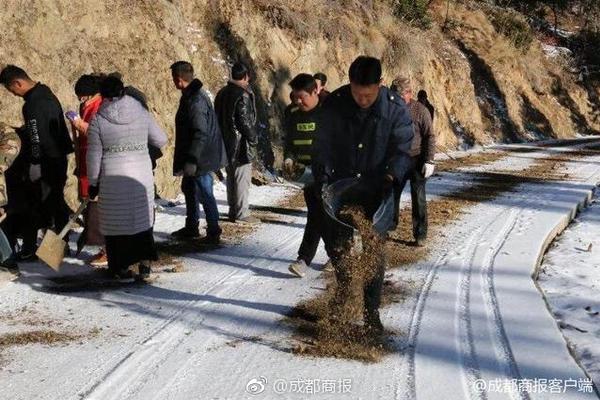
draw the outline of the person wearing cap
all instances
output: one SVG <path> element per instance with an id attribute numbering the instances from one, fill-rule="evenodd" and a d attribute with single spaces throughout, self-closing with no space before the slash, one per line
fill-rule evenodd
<path id="1" fill-rule="evenodd" d="M 410 149 L 411 161 L 411 170 L 404 181 L 396 181 L 394 185 L 395 206 L 394 213 L 394 223 L 397 227 L 399 216 L 399 209 L 400 197 L 407 180 L 410 180 L 412 207 L 412 213 L 413 235 L 416 246 L 422 246 L 427 236 L 427 209 L 425 185 L 427 180 L 434 172 L 434 159 L 436 144 L 436 136 L 433 130 L 430 112 L 423 104 L 414 100 L 412 85 L 409 78 L 401 76 L 394 79 L 391 86 L 392 90 L 399 94 L 409 107 L 413 122 L 414 136 Z"/>
<path id="2" fill-rule="evenodd" d="M 411 165 L 410 148 L 413 137 L 412 123 L 409 112 L 403 100 L 398 95 L 382 85 L 382 69 L 380 60 L 366 56 L 358 56 L 349 67 L 349 84 L 341 87 L 330 94 L 323 105 L 324 123 L 319 132 L 316 148 L 317 152 L 313 165 L 313 173 L 318 184 L 327 186 L 335 182 L 349 178 L 353 178 L 370 187 L 374 199 L 379 192 L 384 197 L 390 193 L 394 180 L 403 181 Z M 334 308 L 350 296 L 348 283 L 352 278 L 342 265 L 343 252 L 349 239 L 345 234 L 330 228 L 325 243 L 328 247 L 338 284 L 332 305 Z M 378 311 L 381 299 L 384 273 L 384 262 L 379 262 L 371 278 L 364 282 L 364 318 L 365 326 L 376 334 L 381 334 L 383 330 Z M 374 215 L 367 215 L 371 220 Z"/>
<path id="3" fill-rule="evenodd" d="M 78 180 L 78 193 L 81 200 L 88 199 L 89 182 L 87 172 L 87 163 L 88 131 L 89 125 L 99 109 L 103 100 L 100 94 L 100 85 L 101 77 L 86 74 L 81 76 L 75 84 L 74 89 L 76 95 L 80 103 L 79 111 L 79 115 L 67 112 L 67 116 L 71 122 L 73 133 L 75 147 L 76 163 L 77 167 L 75 173 Z M 85 233 L 85 244 L 93 246 L 101 246 L 100 251 L 89 260 L 90 265 L 97 267 L 108 265 L 108 261 L 104 247 L 104 238 L 100 230 L 99 213 L 97 199 L 90 201 L 84 213 Z"/>
<path id="4" fill-rule="evenodd" d="M 250 85 L 250 73 L 248 67 L 240 62 L 236 62 L 231 69 L 231 80 L 217 94 L 214 105 L 227 154 L 226 178 L 227 198 L 229 209 L 228 217 L 230 222 L 243 222 L 256 223 L 260 221 L 256 218 L 250 215 L 249 204 L 249 190 L 251 185 L 252 171 L 252 163 L 256 156 L 257 135 L 256 124 L 257 119 L 255 97 Z"/>
<path id="5" fill-rule="evenodd" d="M 7 65 L 0 73 L 0 82 L 9 92 L 24 99 L 23 112 L 26 134 L 28 138 L 27 144 L 28 158 L 28 179 L 38 194 L 34 197 L 36 204 L 31 207 L 30 212 L 32 216 L 31 221 L 25 222 L 28 226 L 23 248 L 19 254 L 19 259 L 23 261 L 32 260 L 36 258 L 35 254 L 37 246 L 37 229 L 44 227 L 51 227 L 56 233 L 60 232 L 67 223 L 70 210 L 65 201 L 64 194 L 64 188 L 66 184 L 68 164 L 67 155 L 73 152 L 73 146 L 69 132 L 67 128 L 61 104 L 53 93 L 45 84 L 33 81 L 24 70 L 14 65 Z"/>
<path id="6" fill-rule="evenodd" d="M 295 102 L 289 113 L 285 116 L 284 125 L 285 134 L 284 157 L 284 169 L 288 175 L 294 175 L 294 170 L 312 167 L 312 159 L 315 152 L 314 148 L 317 136 L 322 124 L 323 114 L 316 79 L 309 74 L 302 73 L 291 79 L 290 84 Z M 303 187 L 304 197 L 307 207 L 307 220 L 302 241 L 298 253 L 298 258 L 287 269 L 298 277 L 303 277 L 305 269 L 310 265 L 316 254 L 320 240 L 323 238 L 322 227 L 324 216 L 320 187 L 312 182 Z"/>
<path id="7" fill-rule="evenodd" d="M 324 73 L 320 72 L 316 72 L 313 76 L 317 84 L 317 90 L 319 97 L 320 101 L 323 102 L 330 93 L 326 88 L 327 81 L 327 77 Z"/>

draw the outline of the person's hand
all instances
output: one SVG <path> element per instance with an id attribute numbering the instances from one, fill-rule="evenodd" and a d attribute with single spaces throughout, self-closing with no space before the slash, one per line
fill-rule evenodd
<path id="1" fill-rule="evenodd" d="M 435 167 L 436 166 L 432 163 L 425 163 L 422 168 L 422 173 L 423 175 L 426 179 L 433 175 Z"/>
<path id="2" fill-rule="evenodd" d="M 196 175 L 197 169 L 197 168 L 196 164 L 190 163 L 186 163 L 184 167 L 184 176 L 188 177 L 192 177 Z"/>
<path id="3" fill-rule="evenodd" d="M 285 173 L 289 175 L 293 174 L 294 162 L 291 158 L 288 158 L 284 160 L 283 167 Z"/>
<path id="4" fill-rule="evenodd" d="M 41 171 L 41 165 L 39 164 L 31 164 L 30 166 L 29 173 L 29 177 L 31 182 L 35 182 L 39 180 L 42 176 Z"/>
<path id="5" fill-rule="evenodd" d="M 89 199 L 93 200 L 94 199 L 98 196 L 99 192 L 99 186 L 97 185 L 93 185 L 95 186 L 89 186 L 88 191 L 88 195 Z"/>
<path id="6" fill-rule="evenodd" d="M 174 175 L 178 177 L 180 177 L 184 175 L 184 171 L 182 170 L 180 170 L 176 172 L 175 173 Z"/>

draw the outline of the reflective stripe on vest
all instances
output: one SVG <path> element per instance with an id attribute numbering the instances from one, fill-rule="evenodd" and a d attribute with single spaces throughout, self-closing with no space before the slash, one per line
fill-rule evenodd
<path id="1" fill-rule="evenodd" d="M 311 139 L 296 139 L 291 142 L 295 145 L 312 145 L 313 140 Z"/>

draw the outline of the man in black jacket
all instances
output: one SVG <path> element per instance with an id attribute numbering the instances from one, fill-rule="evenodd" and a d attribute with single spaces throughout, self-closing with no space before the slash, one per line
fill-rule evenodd
<path id="1" fill-rule="evenodd" d="M 202 89 L 202 82 L 194 77 L 194 70 L 190 63 L 183 61 L 179 61 L 171 65 L 173 83 L 182 93 L 175 121 L 176 129 L 173 171 L 175 176 L 183 176 L 181 187 L 186 199 L 186 225 L 181 229 L 171 234 L 176 238 L 199 238 L 199 201 L 202 205 L 205 213 L 207 225 L 206 236 L 200 240 L 202 244 L 218 244 L 220 240 L 221 230 L 218 223 L 219 216 L 216 202 L 213 192 L 213 179 L 211 172 L 218 170 L 226 164 L 226 155 L 222 137 L 218 125 L 217 118 L 208 95 Z"/>
<path id="2" fill-rule="evenodd" d="M 346 178 L 356 177 L 370 187 L 374 199 L 377 193 L 387 193 L 391 190 L 394 179 L 402 181 L 410 166 L 410 149 L 413 136 L 412 123 L 409 112 L 403 100 L 381 85 L 382 70 L 380 61 L 376 58 L 360 56 L 352 64 L 349 70 L 350 84 L 338 89 L 329 95 L 324 105 L 323 113 L 327 116 L 318 136 L 317 149 L 319 153 L 313 163 L 313 171 L 316 181 L 325 185 Z M 364 284 L 364 308 L 365 325 L 377 333 L 381 333 L 383 328 L 378 314 L 385 266 L 381 262 L 372 278 Z M 349 295 L 346 284 L 349 280 L 348 272 L 342 269 L 339 262 L 342 256 L 340 249 L 349 238 L 337 232 L 329 232 L 330 238 L 326 241 L 335 270 L 338 287 L 335 300 L 342 301 Z M 366 210 L 370 219 L 375 210 Z"/>
<path id="3" fill-rule="evenodd" d="M 256 121 L 256 111 L 254 95 L 249 85 L 250 79 L 249 70 L 245 64 L 238 62 L 233 65 L 231 71 L 231 79 L 224 88 L 219 91 L 215 99 L 215 109 L 224 141 L 228 161 L 226 169 L 227 175 L 227 193 L 229 209 L 229 221 L 234 222 L 239 221 L 255 223 L 259 220 L 249 214 L 249 192 L 252 175 L 252 162 L 255 156 L 257 142 Z"/>
<path id="4" fill-rule="evenodd" d="M 37 230 L 41 225 L 52 226 L 55 231 L 59 232 L 68 222 L 69 210 L 64 198 L 64 189 L 67 178 L 67 155 L 73 152 L 72 142 L 65 122 L 61 105 L 56 97 L 47 86 L 32 80 L 23 69 L 9 64 L 0 73 L 0 81 L 11 93 L 24 99 L 23 114 L 25 125 L 29 139 L 29 148 L 24 150 L 29 153 L 29 162 L 28 173 L 30 182 L 37 186 L 39 195 L 37 199 L 40 213 L 47 222 L 32 222 L 33 226 L 29 229 L 30 235 L 37 235 Z M 20 255 L 21 260 L 31 259 L 35 257 L 35 238 L 27 238 L 26 243 L 33 248 L 23 248 Z M 31 210 L 34 214 L 37 210 Z"/>

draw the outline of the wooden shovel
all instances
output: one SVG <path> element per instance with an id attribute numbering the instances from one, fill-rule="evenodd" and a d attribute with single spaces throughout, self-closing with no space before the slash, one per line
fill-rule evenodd
<path id="1" fill-rule="evenodd" d="M 72 215 L 66 225 L 58 235 L 48 228 L 41 244 L 36 252 L 37 257 L 57 272 L 62 263 L 64 256 L 65 248 L 66 244 L 63 238 L 75 223 L 76 220 L 86 207 L 89 200 L 85 199 L 80 205 L 76 212 Z"/>

